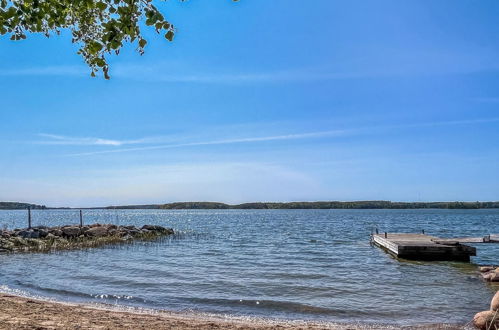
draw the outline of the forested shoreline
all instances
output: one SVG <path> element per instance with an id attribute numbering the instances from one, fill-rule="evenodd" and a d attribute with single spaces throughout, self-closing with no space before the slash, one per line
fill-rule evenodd
<path id="1" fill-rule="evenodd" d="M 84 209 L 165 209 L 169 210 L 188 209 L 484 209 L 499 208 L 499 201 L 483 202 L 403 202 L 381 201 L 354 201 L 350 202 L 336 201 L 319 201 L 315 202 L 260 202 L 237 204 L 232 205 L 218 202 L 180 202 L 161 204 L 129 205 L 121 205 L 102 207 L 92 207 Z M 0 202 L 0 210 L 33 209 L 71 209 L 69 208 L 57 208 L 34 204 L 13 202 Z"/>

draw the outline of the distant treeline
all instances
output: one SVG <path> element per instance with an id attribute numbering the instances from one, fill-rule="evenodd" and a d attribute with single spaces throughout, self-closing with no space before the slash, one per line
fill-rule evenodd
<path id="1" fill-rule="evenodd" d="M 0 210 L 9 210 L 28 209 L 28 208 L 35 209 L 46 209 L 46 206 L 26 203 L 12 202 L 0 202 Z"/>
<path id="2" fill-rule="evenodd" d="M 242 203 L 244 204 L 231 205 L 223 203 L 213 202 L 180 202 L 164 204 L 142 205 L 116 206 L 107 207 L 107 209 L 428 209 L 432 208 L 443 209 L 471 209 L 494 208 L 499 208 L 499 201 L 493 202 L 402 202 L 380 201 L 355 201 L 351 202 L 329 201 L 322 201 L 318 202 L 288 202 L 284 203 L 268 202 Z"/>
<path id="3" fill-rule="evenodd" d="M 168 209 L 172 210 L 181 209 L 476 209 L 499 208 L 499 201 L 493 202 L 402 202 L 380 201 L 354 201 L 350 202 L 332 201 L 320 201 L 316 202 L 287 202 L 283 203 L 277 202 L 264 202 L 246 203 L 233 205 L 216 202 L 180 202 L 164 204 L 131 205 L 117 206 L 99 207 L 96 209 Z M 0 210 L 7 210 L 26 209 L 29 207 L 32 209 L 56 209 L 42 205 L 13 202 L 0 202 Z"/>

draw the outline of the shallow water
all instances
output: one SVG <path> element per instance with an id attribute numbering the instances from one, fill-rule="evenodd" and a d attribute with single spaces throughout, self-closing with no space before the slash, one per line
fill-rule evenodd
<path id="1" fill-rule="evenodd" d="M 464 263 L 440 262 L 400 262 L 369 244 L 369 235 L 374 226 L 393 232 L 419 232 L 423 229 L 429 234 L 442 237 L 479 236 L 499 232 L 499 210 L 184 210 L 174 211 L 152 210 L 84 210 L 84 223 L 157 224 L 174 228 L 179 233 L 173 237 L 156 242 L 145 242 L 80 251 L 69 251 L 45 254 L 0 255 L 0 288 L 64 301 L 99 302 L 180 311 L 188 310 L 279 318 L 347 322 L 353 321 L 410 324 L 429 322 L 468 322 L 476 312 L 487 309 L 494 290 L 499 289 L 483 282 L 477 275 L 475 266 Z M 78 210 L 41 210 L 33 212 L 33 225 L 60 225 L 78 222 Z M 499 244 L 478 244 L 478 257 L 472 259 L 475 264 L 499 264 Z M 26 211 L 0 211 L 0 227 L 26 227 Z"/>

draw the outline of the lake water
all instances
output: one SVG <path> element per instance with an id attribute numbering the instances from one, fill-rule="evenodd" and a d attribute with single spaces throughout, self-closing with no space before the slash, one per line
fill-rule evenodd
<path id="1" fill-rule="evenodd" d="M 384 323 L 411 324 L 429 322 L 468 322 L 476 312 L 487 309 L 491 298 L 498 288 L 486 283 L 478 277 L 475 266 L 464 263 L 440 262 L 399 262 L 381 250 L 370 245 L 369 236 L 373 227 L 392 232 L 419 232 L 423 229 L 429 234 L 443 237 L 462 236 L 483 236 L 490 233 L 499 233 L 499 210 L 180 210 L 176 211 L 150 210 L 84 210 L 85 223 L 146 224 L 157 224 L 173 228 L 177 233 L 174 237 L 156 242 L 138 242 L 130 245 L 114 246 L 81 251 L 70 251 L 42 254 L 0 254 L 0 289 L 65 301 L 98 302 L 160 309 L 258 316 L 276 318 L 347 322 L 354 321 Z M 60 225 L 78 222 L 78 210 L 42 210 L 33 212 L 33 225 Z M 499 244 L 478 244 L 478 257 L 472 258 L 475 264 L 499 264 Z M 0 226 L 11 228 L 26 227 L 26 211 L 0 211 Z"/>

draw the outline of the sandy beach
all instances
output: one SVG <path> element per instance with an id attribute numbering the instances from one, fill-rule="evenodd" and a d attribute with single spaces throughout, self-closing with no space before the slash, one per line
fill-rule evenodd
<path id="1" fill-rule="evenodd" d="M 329 329 L 401 329 L 397 326 L 377 325 L 320 323 L 298 321 L 282 321 L 261 319 L 227 318 L 223 316 L 203 315 L 134 309 L 120 310 L 112 306 L 98 305 L 89 305 L 55 302 L 16 296 L 8 294 L 0 294 L 0 329 L 36 329 L 41 330 L 64 329 L 195 329 Z M 428 324 L 426 325 L 402 327 L 406 329 L 466 329 L 462 325 Z"/>

